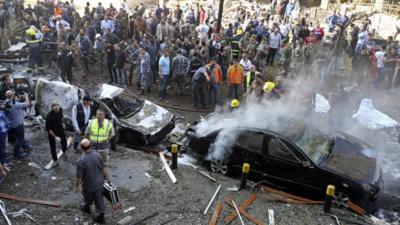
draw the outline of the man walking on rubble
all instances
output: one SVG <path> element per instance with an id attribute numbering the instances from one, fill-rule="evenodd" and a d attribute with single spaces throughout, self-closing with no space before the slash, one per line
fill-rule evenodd
<path id="1" fill-rule="evenodd" d="M 112 122 L 105 118 L 105 111 L 102 109 L 97 109 L 96 118 L 91 120 L 90 120 L 85 132 L 85 136 L 90 140 L 93 146 L 93 149 L 100 153 L 103 159 L 106 168 L 108 164 L 108 160 L 110 145 L 110 141 L 115 135 Z"/>
<path id="2" fill-rule="evenodd" d="M 53 101 L 51 105 L 51 111 L 47 114 L 45 122 L 46 131 L 48 132 L 48 138 L 50 146 L 51 153 L 53 161 L 52 167 L 56 167 L 58 165 L 58 161 L 56 149 L 56 142 L 61 142 L 62 148 L 64 155 L 67 149 L 67 142 L 63 125 L 63 113 L 62 109 L 57 101 Z"/>
<path id="3" fill-rule="evenodd" d="M 80 204 L 80 209 L 84 212 L 91 214 L 91 205 L 94 201 L 96 208 L 97 216 L 93 217 L 93 221 L 97 223 L 104 224 L 105 222 L 104 214 L 105 212 L 105 205 L 103 196 L 102 191 L 104 182 L 104 178 L 109 179 L 107 171 L 101 155 L 97 152 L 92 151 L 92 145 L 89 139 L 83 139 L 81 142 L 81 148 L 83 152 L 82 156 L 78 159 L 77 163 L 75 189 L 75 193 L 81 192 L 81 187 L 84 200 L 84 204 Z"/>
<path id="4" fill-rule="evenodd" d="M 84 133 L 88 125 L 89 121 L 94 115 L 94 110 L 92 106 L 92 98 L 88 95 L 87 95 L 83 97 L 83 101 L 73 106 L 71 118 L 74 129 L 74 143 L 73 147 L 75 152 L 79 151 L 78 150 L 78 145 L 81 138 L 80 138 Z"/>
<path id="5" fill-rule="evenodd" d="M 183 51 L 182 50 L 178 50 L 177 54 L 173 59 L 171 64 L 172 76 L 173 81 L 176 85 L 176 95 L 181 96 L 184 90 L 184 84 L 186 76 L 187 76 L 190 69 L 190 61 L 187 57 L 183 55 Z"/>

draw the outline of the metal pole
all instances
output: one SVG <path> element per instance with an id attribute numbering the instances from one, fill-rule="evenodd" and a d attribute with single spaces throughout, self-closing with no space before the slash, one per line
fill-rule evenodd
<path id="1" fill-rule="evenodd" d="M 223 8 L 224 4 L 224 0 L 220 0 L 220 2 L 218 12 L 217 27 L 217 33 L 220 33 L 222 20 Z"/>

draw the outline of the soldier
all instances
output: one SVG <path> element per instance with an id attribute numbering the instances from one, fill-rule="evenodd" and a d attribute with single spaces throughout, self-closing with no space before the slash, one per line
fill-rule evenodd
<path id="1" fill-rule="evenodd" d="M 182 51 L 183 50 L 179 50 L 176 55 L 173 59 L 171 64 L 172 70 L 172 77 L 173 81 L 176 85 L 175 89 L 178 96 L 181 96 L 184 88 L 184 83 L 186 75 L 187 76 L 190 69 L 190 60 L 186 57 L 184 55 Z"/>
<path id="2" fill-rule="evenodd" d="M 139 60 L 139 50 L 137 42 L 134 38 L 132 42 L 125 50 L 125 51 L 127 55 L 128 65 L 128 85 L 130 85 L 133 77 L 133 73 L 136 67 L 136 69 L 138 69 L 137 65 Z M 137 82 L 137 86 L 140 90 L 140 84 L 141 83 Z M 136 74 L 138 74 L 137 71 Z"/>
<path id="3" fill-rule="evenodd" d="M 141 89 L 140 94 L 143 95 L 145 90 L 147 89 L 149 92 L 151 91 L 152 75 L 150 60 L 150 56 L 149 55 L 145 50 L 143 46 L 142 45 L 139 49 L 139 56 L 140 60 L 139 67 L 140 77 L 139 75 L 138 80 L 140 80 L 140 85 Z"/>
<path id="4" fill-rule="evenodd" d="M 256 39 L 256 35 L 252 35 L 250 39 L 249 43 L 247 47 L 247 51 L 250 59 L 254 59 L 255 56 L 257 51 L 257 46 L 260 44 L 258 44 Z"/>
<path id="5" fill-rule="evenodd" d="M 286 76 L 289 71 L 290 63 L 291 63 L 292 51 L 291 46 L 287 44 L 287 38 L 286 40 L 282 42 L 282 45 L 280 49 L 280 54 L 281 58 L 280 59 L 280 63 L 283 68 L 283 74 L 286 78 Z"/>

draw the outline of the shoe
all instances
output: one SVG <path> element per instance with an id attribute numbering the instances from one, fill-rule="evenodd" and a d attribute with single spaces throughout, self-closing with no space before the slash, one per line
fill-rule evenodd
<path id="1" fill-rule="evenodd" d="M 17 155 L 14 155 L 14 158 L 18 159 L 22 159 L 27 157 L 28 155 L 28 154 L 24 152 Z"/>
<path id="2" fill-rule="evenodd" d="M 88 214 L 91 214 L 91 210 L 90 206 L 88 207 L 83 206 L 85 205 L 80 205 L 80 210 Z"/>
<path id="3" fill-rule="evenodd" d="M 93 221 L 97 223 L 104 224 L 105 222 L 104 213 L 99 214 L 96 218 L 95 216 L 93 219 Z"/>
<path id="4" fill-rule="evenodd" d="M 52 168 L 54 168 L 58 166 L 58 161 L 53 161 L 52 166 Z"/>

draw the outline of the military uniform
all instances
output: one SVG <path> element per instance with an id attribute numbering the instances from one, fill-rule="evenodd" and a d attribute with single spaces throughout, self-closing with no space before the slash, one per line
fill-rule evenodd
<path id="1" fill-rule="evenodd" d="M 139 67 L 139 72 L 140 76 L 137 78 L 139 79 L 142 92 L 143 94 L 144 90 L 145 90 L 150 88 L 152 81 L 152 72 L 151 68 L 150 57 L 148 53 L 146 51 L 144 55 L 140 60 Z"/>
<path id="2" fill-rule="evenodd" d="M 177 95 L 181 95 L 183 91 L 185 78 L 187 76 L 190 69 L 190 60 L 182 54 L 179 52 L 173 59 L 171 64 L 172 70 L 172 77 L 173 81 L 176 85 L 176 91 Z"/>

